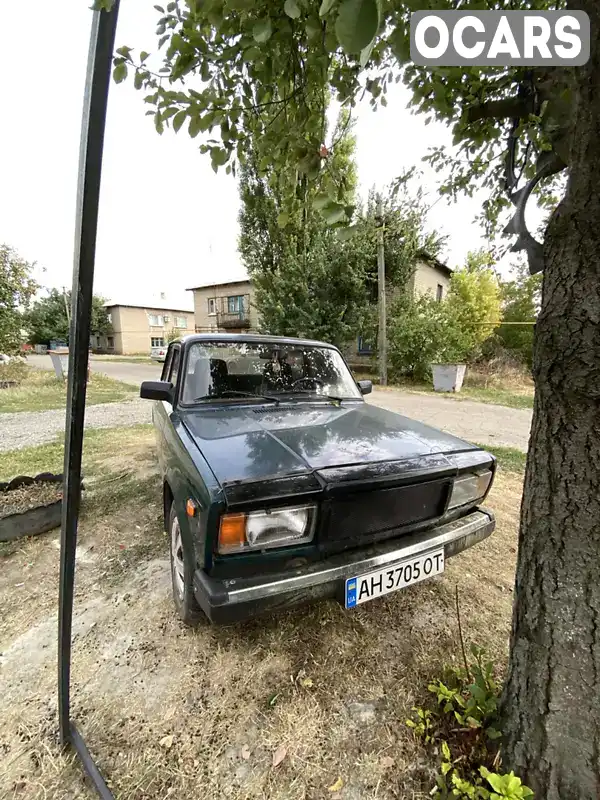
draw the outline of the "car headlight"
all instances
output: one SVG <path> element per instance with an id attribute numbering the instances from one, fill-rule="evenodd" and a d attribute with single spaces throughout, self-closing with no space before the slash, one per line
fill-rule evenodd
<path id="1" fill-rule="evenodd" d="M 472 474 L 459 478 L 454 482 L 448 508 L 450 510 L 466 505 L 470 503 L 474 503 L 483 498 L 488 490 L 492 479 L 492 472 L 488 470 L 477 474 Z"/>
<path id="2" fill-rule="evenodd" d="M 232 513 L 222 515 L 220 523 L 218 549 L 219 553 L 224 554 L 254 550 L 283 547 L 308 543 L 313 540 L 316 520 L 316 505 L 308 504 L 290 507 L 263 510 L 245 513 Z"/>

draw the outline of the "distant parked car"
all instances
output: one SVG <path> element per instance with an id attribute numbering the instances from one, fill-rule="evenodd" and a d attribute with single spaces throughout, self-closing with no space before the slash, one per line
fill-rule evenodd
<path id="1" fill-rule="evenodd" d="M 10 363 L 11 359 L 11 357 L 10 356 L 6 354 L 0 353 L 0 364 L 6 364 Z"/>
<path id="2" fill-rule="evenodd" d="M 340 351 L 331 345 L 305 340 L 238 334 L 195 334 L 170 344 L 161 380 L 142 382 L 140 396 L 157 401 L 152 409 L 161 469 L 164 524 L 170 538 L 173 597 L 178 614 L 189 625 L 203 616 L 216 623 L 228 623 L 319 598 L 337 598 L 348 609 L 444 572 L 445 561 L 486 538 L 495 528 L 494 514 L 481 506 L 493 482 L 497 462 L 489 452 L 449 434 L 363 401 L 372 388 L 370 380 L 355 381 Z"/>
<path id="3" fill-rule="evenodd" d="M 151 347 L 151 359 L 160 362 L 164 362 L 165 360 L 168 348 L 167 346 L 162 346 L 158 347 Z"/>

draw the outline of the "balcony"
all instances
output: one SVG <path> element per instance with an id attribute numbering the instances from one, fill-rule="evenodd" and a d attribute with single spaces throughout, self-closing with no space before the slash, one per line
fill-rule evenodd
<path id="1" fill-rule="evenodd" d="M 246 329 L 250 328 L 250 318 L 248 310 L 242 310 L 237 312 L 219 311 L 217 313 L 217 327 L 225 329 Z"/>
<path id="2" fill-rule="evenodd" d="M 250 312 L 250 298 L 249 294 L 239 295 L 217 296 L 208 299 L 208 312 L 211 323 L 216 323 L 217 328 L 221 330 L 246 330 L 251 327 Z"/>

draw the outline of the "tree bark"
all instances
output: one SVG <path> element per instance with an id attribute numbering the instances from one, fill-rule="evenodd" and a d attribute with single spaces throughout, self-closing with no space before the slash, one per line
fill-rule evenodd
<path id="1" fill-rule="evenodd" d="M 505 742 L 503 752 L 504 767 L 514 769 L 535 792 L 536 800 L 599 800 L 600 788 L 600 1 L 581 0 L 570 5 L 588 12 L 592 25 L 592 53 L 589 63 L 574 73 L 575 102 L 569 178 L 565 197 L 551 219 L 543 245 L 545 265 L 542 308 L 536 329 L 534 364 L 536 395 L 522 509 L 509 667 L 503 700 Z"/>

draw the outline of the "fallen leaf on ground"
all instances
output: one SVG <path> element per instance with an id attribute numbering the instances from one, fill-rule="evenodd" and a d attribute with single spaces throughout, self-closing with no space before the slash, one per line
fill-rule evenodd
<path id="1" fill-rule="evenodd" d="M 248 746 L 244 744 L 241 751 L 241 755 L 244 760 L 248 760 L 250 757 L 250 750 Z"/>
<path id="2" fill-rule="evenodd" d="M 383 756 L 380 761 L 380 765 L 385 768 L 390 768 L 394 766 L 395 764 L 395 759 L 389 756 Z"/>
<path id="3" fill-rule="evenodd" d="M 302 678 L 300 682 L 303 687 L 307 688 L 311 688 L 314 684 L 313 680 L 309 677 L 305 677 L 307 678 Z"/>
<path id="4" fill-rule="evenodd" d="M 329 792 L 339 792 L 343 787 L 344 783 L 341 777 L 338 777 L 338 778 L 335 783 L 331 785 L 328 789 Z"/>
<path id="5" fill-rule="evenodd" d="M 161 739 L 159 743 L 161 747 L 163 747 L 168 750 L 172 747 L 174 739 L 174 737 L 172 734 L 166 736 Z"/>
<path id="6" fill-rule="evenodd" d="M 274 767 L 278 766 L 285 758 L 287 754 L 287 749 L 284 745 L 280 745 L 273 754 L 273 759 L 272 763 Z"/>

